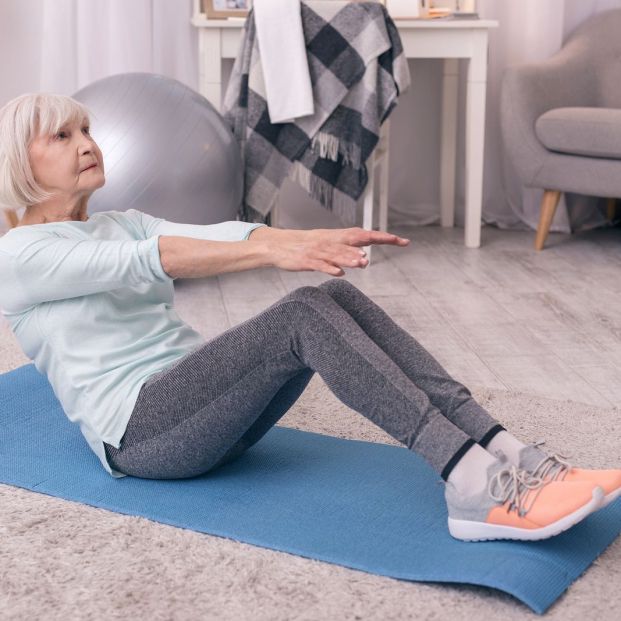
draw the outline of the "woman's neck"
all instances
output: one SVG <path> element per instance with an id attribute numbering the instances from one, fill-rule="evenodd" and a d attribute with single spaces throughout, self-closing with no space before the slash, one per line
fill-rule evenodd
<path id="1" fill-rule="evenodd" d="M 65 208 L 42 204 L 34 205 L 26 208 L 26 212 L 20 221 L 17 226 L 37 224 L 53 222 L 76 221 L 88 221 L 88 216 L 86 210 L 87 202 L 83 201 L 74 208 Z"/>

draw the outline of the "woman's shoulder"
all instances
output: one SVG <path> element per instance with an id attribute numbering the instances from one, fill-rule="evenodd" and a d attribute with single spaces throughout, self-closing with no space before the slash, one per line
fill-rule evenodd
<path id="1" fill-rule="evenodd" d="M 17 226 L 8 230 L 0 238 L 0 251 L 11 254 L 23 247 L 24 243 L 49 238 L 81 238 L 85 235 L 94 234 L 95 239 L 102 236 L 112 238 L 116 236 L 114 230 L 119 228 L 123 229 L 137 239 L 143 238 L 142 212 L 134 209 L 130 209 L 126 211 L 108 210 L 90 214 L 87 221 L 74 221 L 52 222 Z"/>
<path id="2" fill-rule="evenodd" d="M 21 247 L 25 241 L 26 241 L 40 238 L 49 234 L 44 231 L 42 231 L 35 225 L 18 225 L 5 232 L 0 238 L 0 252 L 12 254 L 15 249 Z"/>
<path id="3" fill-rule="evenodd" d="M 64 232 L 75 230 L 77 225 L 84 225 L 85 222 L 64 221 L 62 222 L 53 222 L 19 225 L 8 230 L 0 239 L 0 248 L 13 246 L 16 243 L 22 243 L 26 240 L 41 239 L 51 237 L 62 237 Z"/>

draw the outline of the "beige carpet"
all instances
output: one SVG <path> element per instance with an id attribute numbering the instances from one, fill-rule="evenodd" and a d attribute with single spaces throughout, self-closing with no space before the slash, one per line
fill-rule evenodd
<path id="1" fill-rule="evenodd" d="M 383 577 L 153 522 L 0 484 L 0 617 L 4 620 L 116 619 L 183 620 L 206 619 L 300 620 L 347 619 L 511 619 L 538 618 L 526 606 L 502 592 L 476 586 L 414 583 Z M 562 402 L 485 389 L 473 390 L 473 395 L 522 440 L 546 439 L 551 450 L 563 450 L 585 467 L 619 466 L 619 409 L 607 410 L 568 401 Z M 547 618 L 572 621 L 616 619 L 621 605 L 621 539 L 617 540 L 547 613 Z M 391 437 L 339 402 L 316 376 L 302 397 L 281 421 L 282 425 L 349 438 L 397 444 Z M 0 334 L 2 372 L 28 362 L 5 335 Z"/>

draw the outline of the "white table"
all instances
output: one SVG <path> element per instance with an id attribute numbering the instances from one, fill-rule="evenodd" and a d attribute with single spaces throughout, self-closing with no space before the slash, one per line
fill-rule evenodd
<path id="1" fill-rule="evenodd" d="M 499 24 L 493 20 L 395 20 L 407 58 L 444 58 L 443 86 L 440 190 L 441 202 L 441 225 L 450 227 L 454 226 L 457 119 L 458 58 L 469 58 L 467 78 L 465 161 L 466 168 L 465 235 L 465 246 L 473 248 L 479 247 L 481 223 L 488 44 L 488 31 Z M 244 21 L 238 18 L 217 20 L 209 19 L 198 13 L 196 1 L 192 24 L 199 29 L 199 90 L 217 109 L 221 110 L 222 94 L 222 60 L 236 58 Z M 415 81 L 410 88 L 416 88 Z"/>

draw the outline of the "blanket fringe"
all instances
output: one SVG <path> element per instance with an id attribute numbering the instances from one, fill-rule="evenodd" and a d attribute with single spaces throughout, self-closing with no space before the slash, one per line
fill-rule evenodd
<path id="1" fill-rule="evenodd" d="M 323 158 L 330 159 L 337 162 L 339 153 L 343 156 L 342 166 L 351 166 L 356 169 L 361 167 L 361 150 L 358 144 L 346 141 L 326 132 L 319 131 L 313 138 L 311 144 L 311 150 L 316 154 Z"/>
<path id="2" fill-rule="evenodd" d="M 312 174 L 310 170 L 302 165 L 299 161 L 296 161 L 291 171 L 291 179 L 296 182 L 314 199 L 320 202 L 326 208 L 331 211 L 332 209 L 333 186 L 324 180 Z"/>
<path id="3" fill-rule="evenodd" d="M 295 161 L 291 169 L 290 176 L 292 181 L 296 182 L 304 189 L 310 194 L 310 178 L 311 174 L 310 170 L 303 166 L 301 164 L 299 161 Z"/>
<path id="4" fill-rule="evenodd" d="M 335 136 L 331 134 L 319 131 L 312 139 L 311 150 L 323 158 L 328 158 L 334 161 L 336 161 L 338 157 L 339 139 Z"/>
<path id="5" fill-rule="evenodd" d="M 319 202 L 323 207 L 332 212 L 347 226 L 355 226 L 356 220 L 356 203 L 352 202 L 350 198 L 338 191 L 329 183 L 313 174 L 297 160 L 291 170 L 291 180 L 298 183 L 311 197 Z"/>
<path id="6" fill-rule="evenodd" d="M 317 200 L 325 207 L 332 212 L 333 206 L 334 187 L 329 183 L 315 175 L 311 175 L 310 194 L 313 198 Z"/>

